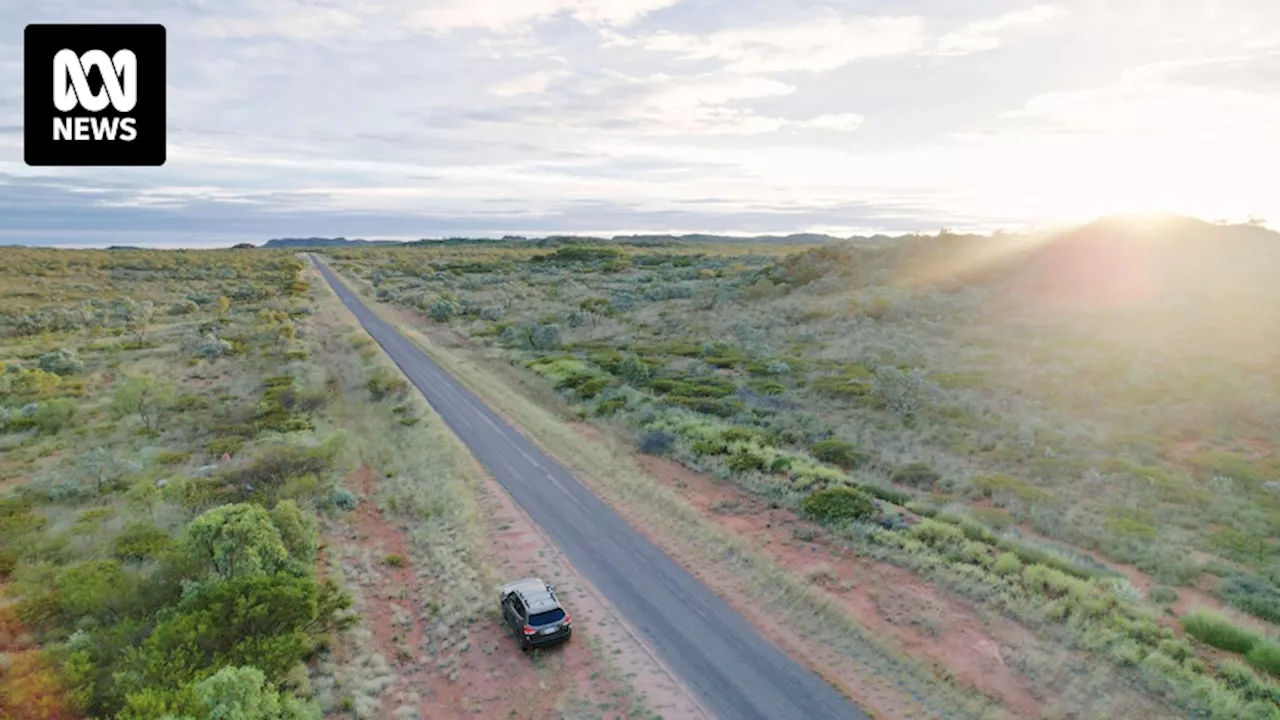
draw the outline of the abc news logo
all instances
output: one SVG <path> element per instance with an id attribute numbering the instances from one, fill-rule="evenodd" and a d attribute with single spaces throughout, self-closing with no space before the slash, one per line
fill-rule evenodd
<path id="1" fill-rule="evenodd" d="M 28 166 L 163 166 L 166 154 L 165 31 L 162 25 L 32 25 L 26 27 L 24 42 L 24 155 Z"/>

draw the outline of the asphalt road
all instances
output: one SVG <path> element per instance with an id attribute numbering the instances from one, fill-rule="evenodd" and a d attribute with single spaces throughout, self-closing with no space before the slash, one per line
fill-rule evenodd
<path id="1" fill-rule="evenodd" d="M 712 592 L 579 483 L 565 468 L 546 456 L 394 328 L 371 311 L 324 265 L 315 263 L 340 298 L 481 463 L 561 548 L 572 563 L 606 598 L 709 711 L 722 720 L 870 720 L 819 677 L 792 660 Z"/>

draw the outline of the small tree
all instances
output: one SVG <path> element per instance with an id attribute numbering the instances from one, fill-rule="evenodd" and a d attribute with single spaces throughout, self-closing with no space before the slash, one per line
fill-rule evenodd
<path id="1" fill-rule="evenodd" d="M 215 572 L 227 579 L 257 574 L 273 574 L 282 568 L 289 559 L 289 554 L 278 529 L 265 509 L 257 504 L 239 503 L 214 508 L 195 518 L 187 528 L 189 546 L 193 557 L 210 564 Z"/>
<path id="2" fill-rule="evenodd" d="M 319 720 L 321 713 L 317 707 L 273 688 L 262 671 L 252 666 L 232 667 L 222 667 L 218 672 L 194 685 L 194 694 L 203 716 L 211 720 Z"/>
<path id="3" fill-rule="evenodd" d="M 109 405 L 110 410 L 120 417 L 137 414 L 148 432 L 157 432 L 161 425 L 163 416 L 172 404 L 174 393 L 172 386 L 152 376 L 135 376 L 118 382 L 114 387 L 112 399 Z"/>
<path id="4" fill-rule="evenodd" d="M 293 499 L 279 501 L 270 514 L 271 520 L 279 532 L 286 549 L 293 558 L 306 566 L 310 566 L 315 560 L 318 552 L 316 523 L 312 516 L 302 511 Z"/>
<path id="5" fill-rule="evenodd" d="M 142 344 L 145 338 L 145 334 L 151 323 L 154 316 L 154 305 L 149 301 L 138 302 L 129 297 L 125 297 L 120 302 L 118 308 L 118 316 L 125 329 L 134 336 L 138 345 Z"/>
<path id="6" fill-rule="evenodd" d="M 119 458 L 115 454 L 103 447 L 95 447 L 81 455 L 78 463 L 81 475 L 87 482 L 91 483 L 99 494 L 111 488 L 133 469 L 133 466 Z"/>
<path id="7" fill-rule="evenodd" d="M 639 357 L 633 354 L 628 354 L 619 365 L 617 375 L 633 385 L 641 385 L 647 382 L 650 376 L 650 369 Z"/>

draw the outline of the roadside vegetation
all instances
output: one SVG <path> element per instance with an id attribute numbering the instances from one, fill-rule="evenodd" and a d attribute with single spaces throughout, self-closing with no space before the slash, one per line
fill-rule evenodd
<path id="1" fill-rule="evenodd" d="M 327 654 L 338 632 L 351 623 L 349 595 L 314 571 L 318 544 L 315 512 L 334 505 L 333 467 L 343 438 L 316 432 L 315 419 L 331 399 L 323 388 L 306 383 L 309 349 L 296 335 L 308 312 L 299 261 L 286 253 L 5 250 L 0 266 L 0 579 L 5 593 L 0 612 L 0 716 L 14 718 L 214 718 L 244 707 L 249 717 L 318 718 L 322 710 L 309 695 L 310 662 Z"/>
<path id="2" fill-rule="evenodd" d="M 1280 588 L 1276 541 L 1280 512 L 1280 288 L 1274 282 L 1279 240 L 1263 230 L 1174 220 L 1145 226 L 1110 220 L 1056 238 L 911 237 L 880 244 L 805 248 L 611 245 L 562 242 L 521 249 L 482 243 L 326 250 L 331 262 L 371 298 L 420 314 L 436 348 L 498 371 L 513 364 L 570 416 L 631 440 L 637 452 L 665 456 L 811 518 L 859 553 L 899 565 L 996 616 L 1011 617 L 1069 651 L 1081 651 L 1113 668 L 1111 677 L 1162 705 L 1217 718 L 1280 718 L 1275 685 Z"/>
<path id="3" fill-rule="evenodd" d="M 506 639 L 495 611 L 492 530 L 477 504 L 486 496 L 479 466 L 301 259 L 290 251 L 82 251 L 7 249 L 0 258 L 0 717 L 27 720 L 86 718 L 296 720 L 341 717 L 449 718 L 542 709 L 528 699 L 537 690 L 547 706 L 581 703 L 622 718 L 651 718 L 643 700 L 607 657 L 580 647 L 531 660 Z M 508 679 L 503 689 L 490 687 L 490 673 Z"/>

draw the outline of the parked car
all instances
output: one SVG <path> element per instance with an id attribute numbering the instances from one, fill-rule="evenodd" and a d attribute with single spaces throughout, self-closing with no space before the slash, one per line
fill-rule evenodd
<path id="1" fill-rule="evenodd" d="M 567 641 L 572 635 L 571 617 L 561 604 L 555 593 L 555 587 L 538 578 L 525 578 L 503 585 L 499 592 L 501 609 L 504 620 L 519 640 L 522 650 Z"/>

